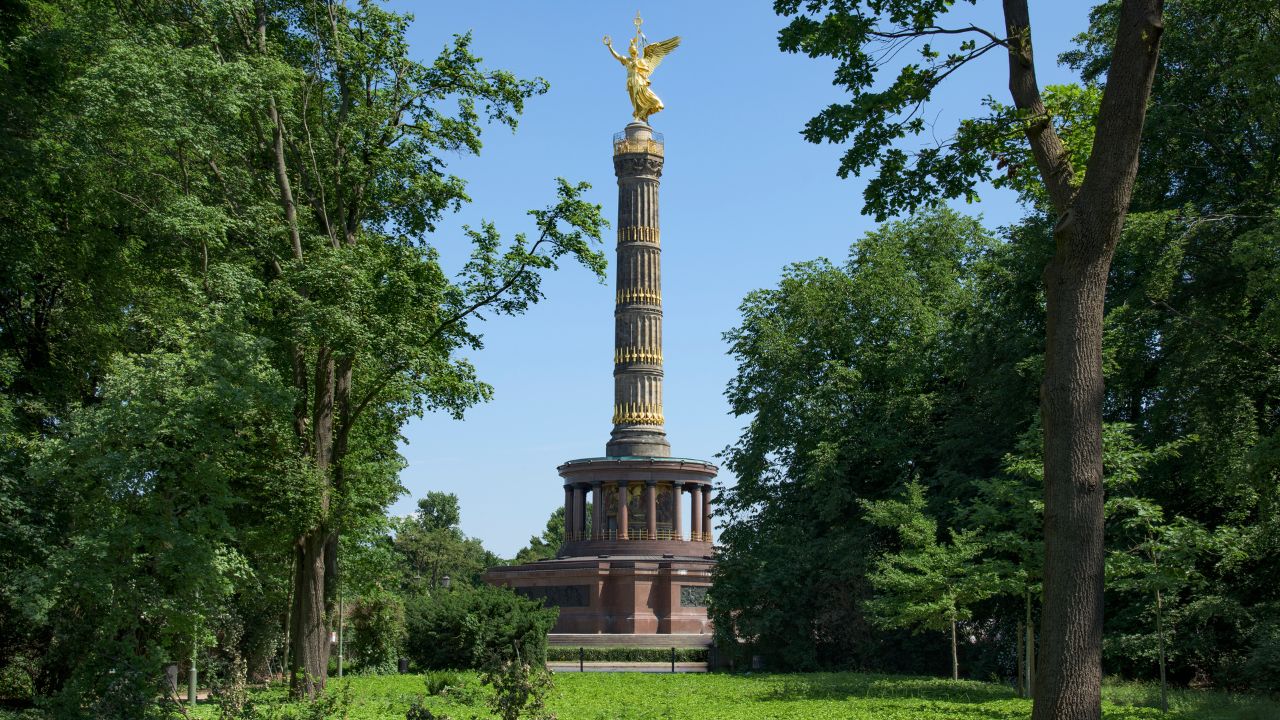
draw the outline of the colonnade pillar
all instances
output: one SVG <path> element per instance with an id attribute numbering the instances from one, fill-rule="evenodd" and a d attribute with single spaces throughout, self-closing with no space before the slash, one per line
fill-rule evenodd
<path id="1" fill-rule="evenodd" d="M 690 540 L 695 541 L 701 540 L 703 514 L 701 510 L 701 494 L 699 486 L 695 485 L 690 488 L 691 502 L 691 535 Z"/>
<path id="2" fill-rule="evenodd" d="M 711 499 L 712 488 L 710 484 L 702 486 L 702 508 L 703 518 L 702 522 L 703 530 L 703 540 L 706 542 L 712 542 L 712 522 Z"/>
<path id="3" fill-rule="evenodd" d="M 602 539 L 603 535 L 603 528 L 604 508 L 602 486 L 602 482 L 598 481 L 591 482 L 592 502 L 592 522 L 591 535 L 592 539 L 597 540 Z"/>
<path id="4" fill-rule="evenodd" d="M 564 525 L 565 539 L 567 541 L 573 540 L 573 517 L 574 519 L 573 489 L 571 485 L 565 485 Z"/>
<path id="5" fill-rule="evenodd" d="M 674 540 L 683 540 L 683 483 L 678 481 L 672 483 L 672 513 L 673 535 Z"/>
<path id="6" fill-rule="evenodd" d="M 618 540 L 628 540 L 628 485 L 627 481 L 618 481 L 618 505 L 617 510 L 618 526 Z"/>
<path id="7" fill-rule="evenodd" d="M 645 491 L 646 515 L 646 523 L 647 539 L 653 540 L 657 540 L 657 508 L 656 501 L 657 489 L 655 480 L 646 480 Z"/>
<path id="8" fill-rule="evenodd" d="M 583 486 L 575 484 L 573 488 L 573 532 L 572 536 L 574 540 L 579 540 L 585 528 L 585 490 Z"/>

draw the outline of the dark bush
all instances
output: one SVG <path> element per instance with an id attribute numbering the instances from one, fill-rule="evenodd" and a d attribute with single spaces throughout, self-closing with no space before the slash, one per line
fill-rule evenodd
<path id="1" fill-rule="evenodd" d="M 480 586 L 474 588 L 462 587 L 411 598 L 406 605 L 407 636 L 406 653 L 419 669 L 478 669 L 492 666 L 514 658 L 517 653 L 528 663 L 545 663 L 547 635 L 558 617 L 558 608 L 544 608 L 541 600 L 526 599 L 507 589 Z"/>

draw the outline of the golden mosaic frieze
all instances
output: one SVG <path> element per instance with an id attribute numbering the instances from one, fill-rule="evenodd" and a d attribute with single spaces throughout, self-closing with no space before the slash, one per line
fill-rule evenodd
<path id="1" fill-rule="evenodd" d="M 615 348 L 614 360 L 615 364 L 621 363 L 642 362 L 660 364 L 664 361 L 661 350 L 657 348 L 629 347 Z"/>
<path id="2" fill-rule="evenodd" d="M 658 245 L 660 244 L 659 235 L 659 229 L 654 227 L 635 226 L 631 227 L 625 227 L 617 229 L 617 241 L 619 244 L 632 242 L 647 243 Z"/>
<path id="3" fill-rule="evenodd" d="M 661 293 L 642 289 L 621 289 L 617 291 L 616 298 L 617 304 L 642 303 L 657 305 L 661 305 Z"/>
<path id="4" fill-rule="evenodd" d="M 652 424 L 659 425 L 664 424 L 664 420 L 661 405 L 646 403 L 626 403 L 619 405 L 615 405 L 612 423 L 617 424 Z"/>

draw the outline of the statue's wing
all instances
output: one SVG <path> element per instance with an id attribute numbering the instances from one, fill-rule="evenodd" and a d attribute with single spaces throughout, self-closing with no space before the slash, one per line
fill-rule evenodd
<path id="1" fill-rule="evenodd" d="M 644 57 L 650 67 L 650 70 L 656 69 L 664 57 L 680 45 L 681 39 L 679 35 L 659 42 L 651 43 L 645 46 L 644 51 Z"/>

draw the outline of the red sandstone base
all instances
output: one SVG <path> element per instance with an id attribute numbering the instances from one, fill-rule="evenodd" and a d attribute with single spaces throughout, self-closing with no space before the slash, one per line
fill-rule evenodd
<path id="1" fill-rule="evenodd" d="M 585 634 L 648 635 L 657 634 L 705 635 L 709 642 L 712 634 L 704 601 L 714 560 L 709 557 L 617 556 L 609 555 L 601 557 L 568 557 L 515 566 L 495 567 L 486 571 L 485 580 L 492 585 L 510 587 L 528 597 L 546 597 L 548 605 L 559 605 L 560 617 L 552 633 Z M 618 645 L 628 645 L 625 637 L 618 637 Z"/>

